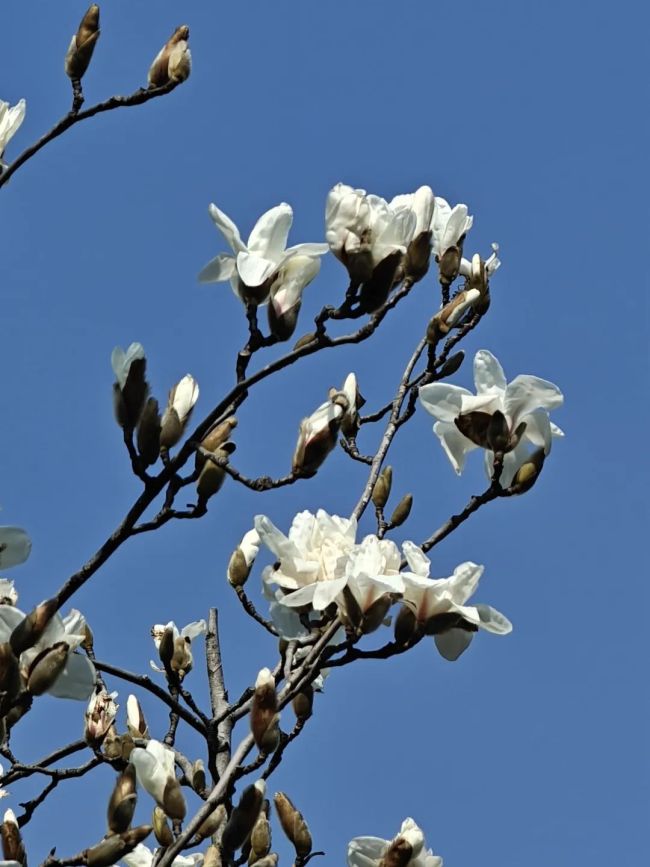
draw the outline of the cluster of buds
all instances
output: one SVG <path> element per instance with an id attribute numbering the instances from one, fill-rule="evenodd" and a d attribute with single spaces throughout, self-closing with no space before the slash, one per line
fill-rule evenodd
<path id="1" fill-rule="evenodd" d="M 330 389 L 327 401 L 319 406 L 317 410 L 300 423 L 299 435 L 292 462 L 293 473 L 308 477 L 313 476 L 335 446 L 339 431 L 351 431 L 357 427 L 357 402 L 359 398 L 356 378 L 355 374 L 349 374 L 341 390 Z"/>
<path id="2" fill-rule="evenodd" d="M 86 12 L 75 35 L 73 35 L 65 58 L 65 72 L 73 82 L 80 81 L 89 66 L 95 47 L 100 35 L 99 22 L 99 5 L 92 4 Z"/>
<path id="3" fill-rule="evenodd" d="M 392 485 L 392 466 L 386 466 L 379 475 L 373 489 L 371 497 L 373 504 L 380 515 L 383 517 L 383 512 L 390 496 Z M 403 496 L 395 508 L 388 522 L 388 526 L 392 528 L 400 526 L 408 519 L 413 505 L 413 497 L 410 493 Z"/>
<path id="4" fill-rule="evenodd" d="M 197 482 L 197 509 L 203 510 L 210 498 L 219 492 L 225 479 L 226 473 L 224 466 L 210 459 L 208 455 L 197 450 L 195 461 L 195 471 L 198 475 Z M 200 443 L 200 448 L 224 463 L 228 463 L 228 458 L 236 449 L 235 444 L 228 441 L 237 424 L 237 418 L 232 415 L 210 430 Z"/>
<path id="5" fill-rule="evenodd" d="M 261 752 L 267 754 L 273 752 L 277 747 L 280 739 L 278 704 L 274 676 L 268 668 L 263 668 L 258 675 L 255 685 L 250 716 L 251 729 L 256 745 Z"/>
<path id="6" fill-rule="evenodd" d="M 189 29 L 188 25 L 180 25 L 174 32 L 153 61 L 148 74 L 148 81 L 152 88 L 162 87 L 172 82 L 181 83 L 189 77 L 191 70 L 191 53 L 188 47 Z"/>

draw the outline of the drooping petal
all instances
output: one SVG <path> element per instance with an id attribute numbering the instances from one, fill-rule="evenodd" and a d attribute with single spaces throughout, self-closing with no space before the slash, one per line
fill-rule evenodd
<path id="1" fill-rule="evenodd" d="M 8 642 L 10 636 L 13 631 L 25 618 L 25 613 L 13 606 L 5 605 L 0 605 L 0 643 Z"/>
<path id="2" fill-rule="evenodd" d="M 235 254 L 247 249 L 243 242 L 242 242 L 238 228 L 230 218 L 214 204 L 210 204 L 209 209 L 209 213 L 215 224 L 221 232 Z"/>
<path id="3" fill-rule="evenodd" d="M 200 619 L 202 620 L 192 622 L 183 627 L 180 633 L 181 637 L 188 638 L 192 640 L 201 635 L 207 633 L 207 625 L 205 619 Z"/>
<path id="4" fill-rule="evenodd" d="M 436 422 L 433 429 L 435 434 L 439 439 L 456 473 L 460 475 L 464 468 L 467 453 L 478 447 L 458 430 L 455 425 L 444 422 Z"/>
<path id="5" fill-rule="evenodd" d="M 292 208 L 286 202 L 281 204 L 265 212 L 258 220 L 249 237 L 248 244 L 249 251 L 277 262 L 285 251 L 289 231 L 292 224 L 293 216 Z M 257 282 L 247 285 L 259 285 Z"/>
<path id="6" fill-rule="evenodd" d="M 441 656 L 449 661 L 456 661 L 471 643 L 474 633 L 460 628 L 452 628 L 452 629 L 434 636 L 434 640 L 437 648 Z"/>
<path id="7" fill-rule="evenodd" d="M 480 628 L 484 629 L 495 634 L 503 635 L 508 634 L 512 631 L 512 623 L 500 612 L 489 605 L 481 604 L 475 606 L 480 618 Z"/>
<path id="8" fill-rule="evenodd" d="M 329 250 L 329 245 L 325 243 L 313 243 L 303 243 L 286 248 L 285 254 L 293 256 L 297 255 L 315 257 L 325 255 Z"/>
<path id="9" fill-rule="evenodd" d="M 136 775 L 139 783 L 155 800 L 161 803 L 164 795 L 164 792 L 168 777 L 163 766 L 159 763 L 154 755 L 148 749 L 140 748 L 134 748 L 130 756 L 130 761 L 134 766 L 136 770 Z"/>
<path id="10" fill-rule="evenodd" d="M 476 354 L 474 360 L 474 378 L 477 394 L 483 394 L 487 393 L 504 395 L 506 390 L 507 384 L 506 378 L 502 367 L 499 362 L 493 354 L 486 350 L 479 350 Z"/>
<path id="11" fill-rule="evenodd" d="M 29 557 L 31 550 L 31 542 L 30 538 L 24 529 L 12 526 L 2 526 L 0 529 L 0 568 L 5 569 L 25 562 Z"/>
<path id="12" fill-rule="evenodd" d="M 236 261 L 234 257 L 227 254 L 219 254 L 206 265 L 201 271 L 198 276 L 198 281 L 202 283 L 209 283 L 226 281 L 231 279 L 236 274 Z"/>

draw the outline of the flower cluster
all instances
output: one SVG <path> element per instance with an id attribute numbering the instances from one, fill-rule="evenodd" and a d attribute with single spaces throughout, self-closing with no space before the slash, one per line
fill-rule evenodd
<path id="1" fill-rule="evenodd" d="M 512 628 L 508 619 L 490 606 L 465 604 L 477 587 L 484 568 L 470 562 L 459 565 L 451 577 L 436 579 L 429 578 L 429 560 L 413 542 L 404 542 L 403 551 L 409 570 L 400 571 L 401 557 L 396 544 L 371 534 L 356 543 L 356 520 L 332 516 L 321 510 L 315 515 L 307 511 L 297 514 L 286 537 L 266 516 L 256 516 L 255 527 L 260 541 L 267 546 L 276 558 L 276 563 L 263 569 L 262 581 L 271 600 L 271 616 L 282 637 L 294 638 L 304 634 L 312 612 L 322 612 L 334 606 L 348 633 L 357 636 L 372 632 L 386 622 L 388 612 L 394 603 L 401 601 L 402 609 L 395 622 L 395 636 L 399 643 L 406 644 L 423 635 L 433 635 L 438 650 L 445 659 L 454 660 L 469 646 L 475 632 L 481 629 L 497 634 L 507 634 Z"/>

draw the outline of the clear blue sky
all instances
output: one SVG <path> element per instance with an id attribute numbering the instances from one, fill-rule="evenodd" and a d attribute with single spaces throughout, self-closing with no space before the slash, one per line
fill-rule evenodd
<path id="1" fill-rule="evenodd" d="M 202 385 L 197 415 L 207 411 L 231 383 L 234 356 L 245 337 L 243 310 L 226 285 L 198 286 L 195 275 L 222 247 L 206 209 L 215 200 L 247 233 L 260 212 L 284 200 L 295 208 L 292 243 L 322 240 L 325 193 L 339 179 L 389 197 L 427 183 L 449 200 L 467 202 L 475 218 L 470 252 L 499 241 L 504 265 L 494 280 L 490 314 L 464 346 L 491 349 L 511 376 L 529 372 L 559 383 L 567 402 L 553 417 L 565 430 L 533 492 L 482 510 L 435 552 L 434 574 L 446 575 L 465 558 L 487 565 L 479 597 L 506 613 L 516 628 L 507 639 L 481 634 L 457 664 L 443 662 L 429 641 L 390 663 L 366 662 L 331 676 L 313 719 L 272 780 L 302 808 L 328 864 L 341 864 L 346 840 L 359 833 L 390 837 L 413 814 L 448 867 L 637 866 L 648 853 L 648 700 L 645 628 L 648 576 L 641 545 L 648 532 L 646 435 L 648 430 L 647 128 L 646 13 L 639 3 L 515 2 L 293 2 L 185 3 L 113 0 L 102 5 L 102 38 L 84 85 L 89 103 L 143 84 L 150 61 L 177 23 L 189 23 L 194 64 L 192 79 L 167 98 L 86 121 L 43 151 L 0 192 L 3 422 L 0 435 L 2 520 L 26 526 L 35 542 L 31 561 L 13 572 L 25 610 L 49 594 L 107 537 L 138 493 L 112 416 L 110 353 L 114 345 L 142 341 L 157 397 L 188 371 Z M 227 557 L 257 512 L 286 528 L 295 512 L 307 508 L 348 515 L 365 481 L 365 469 L 336 452 L 316 479 L 274 494 L 254 495 L 229 482 L 203 521 L 179 523 L 126 545 L 75 599 L 97 633 L 97 656 L 145 672 L 152 653 L 149 626 L 173 618 L 181 625 L 219 605 L 231 696 L 276 660 L 273 644 L 242 615 L 223 578 Z M 237 465 L 249 475 L 287 471 L 299 421 L 353 368 L 371 408 L 392 395 L 405 361 L 437 304 L 433 276 L 390 318 L 376 343 L 313 358 L 256 389 L 239 417 Z M 70 105 L 62 58 L 85 4 L 4 1 L 0 99 L 27 98 L 27 116 L 5 159 L 41 135 Z M 431 418 L 420 411 L 394 449 L 395 491 L 415 494 L 414 516 L 396 540 L 424 538 L 485 484 L 479 459 L 457 480 L 431 431 Z M 30 826 L 31 862 L 41 861 L 53 844 L 65 856 L 101 837 L 112 775 L 105 769 L 95 780 L 63 785 Z M 18 756 L 30 761 L 82 731 L 82 706 L 44 697 L 11 741 Z M 341 299 L 346 274 L 333 259 L 306 293 L 300 334 L 323 303 Z M 200 647 L 188 686 L 206 696 Z M 27 785 L 5 803 L 13 808 L 36 788 Z M 471 385 L 468 362 L 454 381 Z M 124 708 L 129 688 L 115 681 Z M 360 440 L 370 450 L 379 430 Z"/>

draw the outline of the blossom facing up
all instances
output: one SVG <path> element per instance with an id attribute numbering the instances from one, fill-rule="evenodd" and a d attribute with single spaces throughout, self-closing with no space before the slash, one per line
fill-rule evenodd
<path id="1" fill-rule="evenodd" d="M 152 739 L 147 742 L 146 748 L 137 747 L 133 749 L 130 755 L 130 762 L 134 765 L 138 782 L 153 798 L 170 819 L 184 819 L 186 812 L 186 804 L 178 781 L 175 775 L 174 752 L 159 741 Z"/>
<path id="2" fill-rule="evenodd" d="M 277 568 L 269 566 L 264 570 L 262 578 L 265 583 L 277 585 L 284 593 L 282 603 L 293 593 L 307 587 L 312 587 L 307 593 L 309 597 L 309 606 L 317 610 L 322 610 L 328 607 L 342 590 L 348 579 L 346 572 L 348 556 L 355 544 L 357 522 L 354 518 L 348 519 L 330 515 L 320 509 L 316 514 L 304 511 L 295 516 L 287 537 L 277 529 L 268 517 L 261 515 L 255 517 L 255 526 L 261 541 L 274 555 L 278 562 Z"/>
<path id="3" fill-rule="evenodd" d="M 148 75 L 148 80 L 151 87 L 161 87 L 171 82 L 183 82 L 189 77 L 191 70 L 191 53 L 188 46 L 189 30 L 188 25 L 181 25 L 174 32 L 170 38 L 157 55 L 150 68 Z"/>
<path id="4" fill-rule="evenodd" d="M 444 383 L 434 383 L 421 387 L 419 394 L 422 405 L 436 420 L 434 430 L 456 472 L 461 474 L 467 453 L 478 447 L 486 448 L 486 470 L 491 478 L 495 451 L 503 452 L 503 470 L 499 481 L 503 487 L 509 487 L 518 471 L 529 458 L 531 447 L 548 455 L 553 437 L 563 436 L 562 431 L 550 422 L 548 411 L 563 405 L 563 396 L 559 388 L 551 382 L 529 375 L 519 375 L 512 382 L 507 383 L 503 370 L 497 359 L 488 350 L 480 350 L 474 358 L 474 375 L 476 395 L 464 388 Z"/>
<path id="5" fill-rule="evenodd" d="M 24 529 L 12 526 L 0 526 L 0 569 L 6 569 L 18 565 L 26 561 L 30 555 L 32 544 L 30 538 Z"/>
<path id="6" fill-rule="evenodd" d="M 245 304 L 266 304 L 273 289 L 281 315 L 295 305 L 304 288 L 316 274 L 319 269 L 313 263 L 305 263 L 304 258 L 313 259 L 327 253 L 327 244 L 305 243 L 287 247 L 287 239 L 293 220 L 293 212 L 290 205 L 282 203 L 262 214 L 253 228 L 246 244 L 242 241 L 239 230 L 232 220 L 214 204 L 209 205 L 209 214 L 231 248 L 234 254 L 220 254 L 209 262 L 200 273 L 198 278 L 201 283 L 209 283 L 230 281 L 234 294 Z M 300 256 L 303 262 L 291 268 L 286 267 L 291 259 Z"/>
<path id="7" fill-rule="evenodd" d="M 370 836 L 354 838 L 348 845 L 347 858 L 347 867 L 381 867 L 385 864 L 398 864 L 404 867 L 442 867 L 443 861 L 439 856 L 433 855 L 432 851 L 425 848 L 424 834 L 412 818 L 407 818 L 402 824 L 399 834 L 392 840 L 386 840 Z"/>
<path id="8" fill-rule="evenodd" d="M 21 99 L 14 107 L 7 102 L 0 100 L 0 171 L 7 166 L 2 160 L 3 153 L 8 143 L 20 127 L 24 119 L 26 110 L 26 103 L 25 99 Z"/>
<path id="9" fill-rule="evenodd" d="M 101 744 L 113 722 L 117 714 L 118 706 L 115 702 L 118 692 L 109 693 L 103 688 L 99 688 L 94 692 L 89 701 L 85 714 L 85 728 L 84 735 L 87 742 L 94 748 Z"/>
<path id="10" fill-rule="evenodd" d="M 404 272 L 415 282 L 425 276 L 428 270 L 432 244 L 432 224 L 435 202 L 433 192 L 429 186 L 422 186 L 413 193 L 400 195 L 392 199 L 390 205 L 394 210 L 403 206 L 410 208 L 415 218 L 415 226 L 412 239 L 408 246 Z"/>
<path id="11" fill-rule="evenodd" d="M 193 658 L 191 650 L 191 641 L 207 631 L 207 625 L 204 619 L 189 623 L 180 630 L 172 620 L 165 625 L 157 624 L 152 627 L 151 632 L 154 643 L 164 667 L 160 668 L 152 660 L 150 664 L 152 669 L 158 672 L 171 671 L 181 679 L 190 671 L 193 665 Z"/>
<path id="12" fill-rule="evenodd" d="M 76 651 L 86 639 L 86 621 L 79 611 L 73 609 L 64 619 L 57 612 L 52 615 L 37 642 L 20 654 L 20 668 L 29 689 L 35 696 L 47 692 L 56 697 L 83 700 L 89 699 L 95 687 L 96 673 L 93 665 L 87 657 Z M 26 615 L 17 608 L 0 604 L 0 644 L 8 642 L 14 629 L 25 620 Z"/>
<path id="13" fill-rule="evenodd" d="M 357 407 L 359 400 L 356 376 L 350 373 L 346 378 L 342 390 L 331 389 L 326 402 L 322 404 L 309 416 L 300 423 L 298 439 L 292 461 L 292 471 L 308 477 L 314 475 L 336 444 L 339 430 L 349 431 L 355 426 L 357 417 Z"/>
<path id="14" fill-rule="evenodd" d="M 129 867 L 152 867 L 154 858 L 154 853 L 144 844 L 140 843 L 128 854 L 122 856 L 119 860 Z M 204 860 L 204 855 L 200 853 L 196 853 L 186 856 L 176 856 L 172 862 L 172 867 L 201 867 Z"/>
<path id="15" fill-rule="evenodd" d="M 484 567 L 468 561 L 457 566 L 452 576 L 435 580 L 429 577 L 430 561 L 419 547 L 407 540 L 403 546 L 404 555 L 411 571 L 401 572 L 404 585 L 403 603 L 414 616 L 417 629 L 422 633 L 433 635 L 438 650 L 445 659 L 455 661 L 469 645 L 476 631 L 482 629 L 497 635 L 504 635 L 512 632 L 512 624 L 505 616 L 490 606 L 480 604 L 469 607 L 465 604 L 476 590 Z"/>

